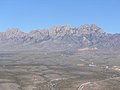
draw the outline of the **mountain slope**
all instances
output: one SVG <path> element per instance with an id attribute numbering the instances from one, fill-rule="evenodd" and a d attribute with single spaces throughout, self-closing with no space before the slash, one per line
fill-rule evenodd
<path id="1" fill-rule="evenodd" d="M 1 50 L 10 49 L 33 49 L 50 50 L 73 50 L 81 48 L 94 48 L 92 47 L 101 48 L 114 48 L 118 47 L 119 49 L 120 41 L 120 34 L 108 34 L 104 32 L 101 28 L 94 24 L 88 25 L 90 24 L 84 24 L 86 25 L 81 25 L 80 27 L 62 26 L 55 26 L 47 30 L 34 30 L 28 33 L 22 32 L 18 29 L 10 29 L 5 32 L 1 32 L 0 35 L 0 46 Z"/>

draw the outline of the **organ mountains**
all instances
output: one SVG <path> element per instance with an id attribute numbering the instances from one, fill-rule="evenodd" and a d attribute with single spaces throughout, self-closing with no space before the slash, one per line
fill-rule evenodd
<path id="1" fill-rule="evenodd" d="M 23 32 L 18 29 L 10 29 L 5 32 L 0 32 L 0 50 L 26 50 L 33 49 L 47 51 L 56 51 L 73 50 L 89 50 L 103 49 L 107 48 L 116 49 L 120 48 L 120 34 L 109 34 L 105 32 L 98 26 L 94 24 L 84 24 L 79 27 L 63 26 L 55 26 L 49 29 L 44 30 L 38 29 L 39 30 L 34 30 L 28 33 Z"/>

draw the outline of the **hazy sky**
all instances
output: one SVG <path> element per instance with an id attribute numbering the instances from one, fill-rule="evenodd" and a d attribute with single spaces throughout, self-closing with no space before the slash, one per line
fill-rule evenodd
<path id="1" fill-rule="evenodd" d="M 36 29 L 49 28 L 56 25 L 64 25 L 79 26 L 82 24 L 96 24 L 101 27 L 104 31 L 111 33 L 120 33 L 120 0 L 0 0 L 0 31 L 6 31 L 7 28 L 19 28 L 23 31 L 27 32 L 31 30 Z"/>

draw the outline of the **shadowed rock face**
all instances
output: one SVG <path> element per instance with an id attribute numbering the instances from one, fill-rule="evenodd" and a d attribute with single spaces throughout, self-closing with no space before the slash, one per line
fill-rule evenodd
<path id="1" fill-rule="evenodd" d="M 1 32 L 0 35 L 0 48 L 8 48 L 10 49 L 15 48 L 17 49 L 22 48 L 26 48 L 31 49 L 28 47 L 43 49 L 56 50 L 60 50 L 73 49 L 94 47 L 101 48 L 112 48 L 119 47 L 120 43 L 120 34 L 112 34 L 110 35 L 106 33 L 100 28 L 97 25 L 93 24 L 84 24 L 86 25 L 81 25 L 80 27 L 62 26 L 55 26 L 47 30 L 34 30 L 28 33 L 22 32 L 18 29 L 10 29 L 5 32 Z"/>

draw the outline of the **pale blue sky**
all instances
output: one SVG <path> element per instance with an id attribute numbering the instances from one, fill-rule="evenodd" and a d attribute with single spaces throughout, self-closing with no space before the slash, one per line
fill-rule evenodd
<path id="1" fill-rule="evenodd" d="M 28 32 L 34 29 L 50 28 L 50 27 L 58 25 L 64 25 L 79 26 L 82 24 L 96 24 L 102 28 L 105 31 L 109 33 L 120 33 L 120 0 L 0 0 L 0 31 L 6 31 L 7 28 L 19 28 L 23 31 Z"/>

